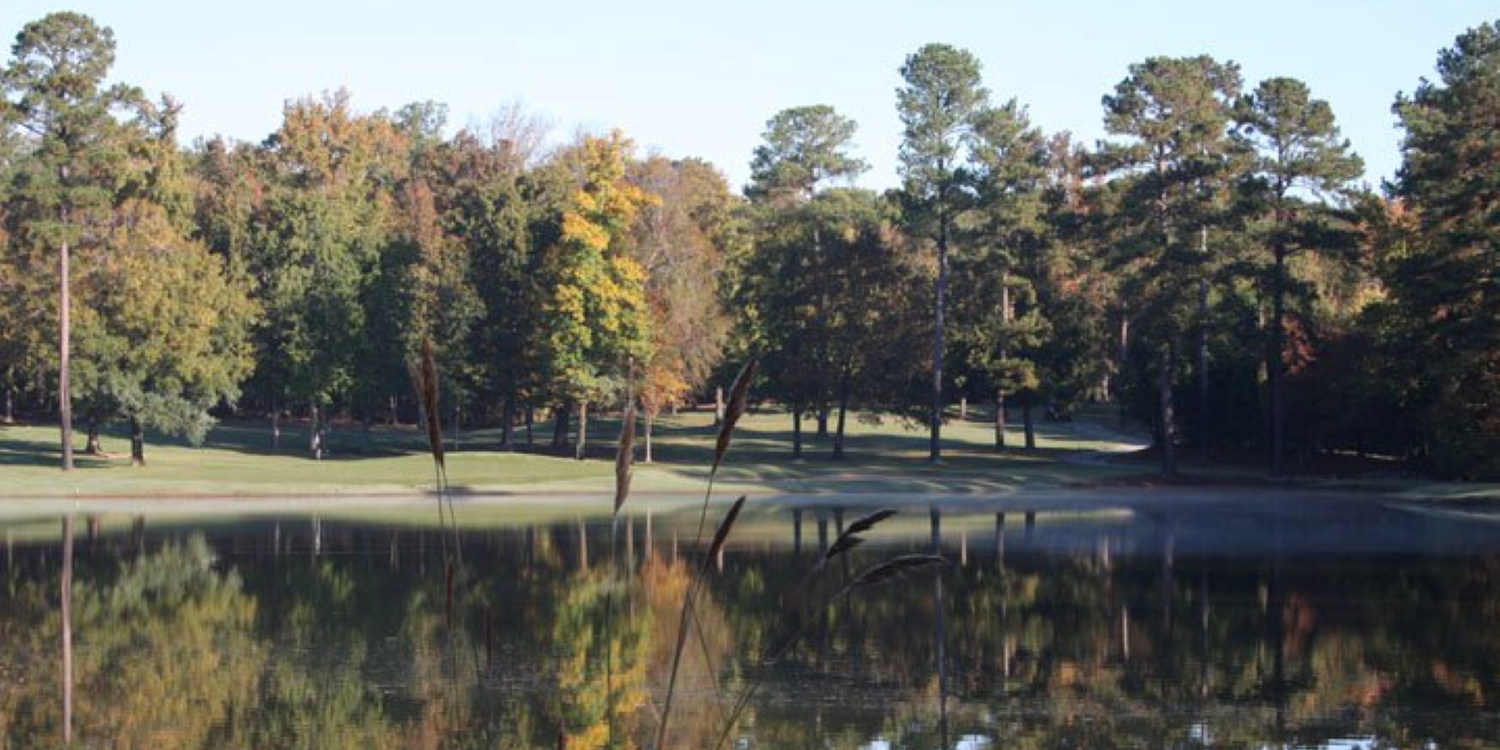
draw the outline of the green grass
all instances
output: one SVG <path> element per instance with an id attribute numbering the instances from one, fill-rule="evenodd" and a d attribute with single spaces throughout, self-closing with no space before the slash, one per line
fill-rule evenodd
<path id="1" fill-rule="evenodd" d="M 433 484 L 432 465 L 421 434 L 410 428 L 376 428 L 367 433 L 357 426 L 340 426 L 327 440 L 328 456 L 320 462 L 306 456 L 306 432 L 284 429 L 280 451 L 272 451 L 269 426 L 264 423 L 234 423 L 217 426 L 201 449 L 148 435 L 147 467 L 130 467 L 127 440 L 119 433 L 106 433 L 102 444 L 109 457 L 77 456 L 75 472 L 58 472 L 57 430 L 52 426 L 0 426 L 0 497 L 130 496 L 373 495 L 427 491 Z M 1114 435 L 1092 422 L 1038 424 L 1038 451 L 992 452 L 992 426 L 973 413 L 969 421 L 951 421 L 944 429 L 944 460 L 936 465 L 927 461 L 927 428 L 891 418 L 853 417 L 848 424 L 847 460 L 831 461 L 831 439 L 816 439 L 814 422 L 805 423 L 804 459 L 791 459 L 791 419 L 783 413 L 748 414 L 742 421 L 720 480 L 726 491 L 823 492 L 939 492 L 1000 491 L 1021 486 L 1059 486 L 1119 475 L 1122 468 L 1076 463 L 1072 459 L 1097 450 L 1120 450 Z M 590 421 L 590 460 L 580 462 L 564 456 L 495 451 L 499 436 L 493 429 L 462 434 L 458 451 L 449 453 L 449 477 L 457 492 L 606 492 L 613 481 L 612 453 L 619 422 L 609 418 Z M 634 488 L 637 493 L 700 493 L 712 455 L 714 432 L 709 413 L 665 414 L 655 427 L 655 465 L 638 465 Z M 537 425 L 536 442 L 542 447 L 551 434 L 549 425 Z M 1021 442 L 1018 428 L 1009 435 L 1012 446 Z"/>

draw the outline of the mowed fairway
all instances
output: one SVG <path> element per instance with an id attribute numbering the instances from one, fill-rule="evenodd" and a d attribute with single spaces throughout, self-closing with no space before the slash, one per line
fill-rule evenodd
<path id="1" fill-rule="evenodd" d="M 125 437 L 107 433 L 103 441 L 106 457 L 80 456 L 77 470 L 64 474 L 57 469 L 56 427 L 37 425 L 0 426 L 0 496 L 208 496 L 381 494 L 421 492 L 433 487 L 433 466 L 422 436 L 413 428 L 377 428 L 367 433 L 357 425 L 340 427 L 327 438 L 328 454 L 320 462 L 307 456 L 307 436 L 293 425 L 283 431 L 280 450 L 273 452 L 268 424 L 232 423 L 216 426 L 203 447 L 196 448 L 148 435 L 147 467 L 130 467 Z M 928 462 L 926 428 L 892 419 L 850 418 L 845 460 L 831 460 L 832 439 L 817 439 L 814 422 L 804 424 L 804 458 L 791 459 L 791 420 L 782 413 L 756 413 L 742 420 L 721 478 L 727 486 L 784 491 L 813 491 L 834 486 L 844 491 L 939 491 L 996 490 L 1018 486 L 1058 486 L 1094 480 L 1128 471 L 1089 460 L 1098 453 L 1131 450 L 1139 441 L 1090 421 L 1038 424 L 1038 450 L 1028 453 L 1015 446 L 1000 454 L 992 450 L 993 426 L 977 419 L 951 422 L 944 430 L 945 459 L 936 465 Z M 577 461 L 566 455 L 497 451 L 498 431 L 465 432 L 447 454 L 450 483 L 461 492 L 606 491 L 613 481 L 613 452 L 619 421 L 607 418 L 590 421 L 589 460 Z M 654 434 L 655 464 L 638 466 L 634 486 L 637 492 L 687 492 L 701 487 L 712 453 L 715 432 L 709 413 L 693 412 L 659 419 Z M 537 426 L 535 440 L 540 452 L 552 434 L 550 424 Z M 1022 441 L 1018 429 L 1009 438 L 1012 447 Z"/>

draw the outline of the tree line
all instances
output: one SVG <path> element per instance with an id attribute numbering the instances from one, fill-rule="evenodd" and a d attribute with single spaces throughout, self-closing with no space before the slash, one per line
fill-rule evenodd
<path id="1" fill-rule="evenodd" d="M 661 410 L 708 395 L 746 358 L 762 361 L 757 393 L 789 412 L 798 456 L 809 419 L 843 457 L 846 415 L 856 408 L 926 423 L 933 460 L 942 457 L 942 426 L 972 399 L 990 404 L 997 450 L 1008 448 L 1007 413 L 1020 411 L 1022 445 L 1032 447 L 1039 412 L 1062 419 L 1079 403 L 1106 400 L 1153 429 L 1164 472 L 1176 472 L 1179 451 L 1261 451 L 1272 474 L 1331 451 L 1399 457 L 1448 476 L 1500 475 L 1500 317 L 1495 286 L 1500 32 L 1491 22 L 1467 31 L 1438 56 L 1437 77 L 1398 97 L 1392 109 L 1405 132 L 1401 171 L 1378 195 L 1359 182 L 1364 167 L 1340 133 L 1331 107 L 1293 77 L 1244 82 L 1237 65 L 1207 56 L 1146 58 L 1101 99 L 1108 138 L 1092 146 L 1036 127 L 1022 102 L 992 96 L 973 53 L 938 43 L 919 48 L 900 66 L 900 187 L 881 193 L 852 187 L 866 166 L 852 151 L 857 124 L 825 105 L 790 107 L 769 119 L 742 196 L 706 161 L 641 155 L 620 132 L 550 147 L 544 124 L 515 107 L 448 137 L 445 107 L 432 101 L 362 113 L 344 91 L 288 101 L 279 128 L 258 144 L 216 138 L 178 145 L 179 101 L 107 81 L 114 54 L 113 33 L 82 14 L 55 13 L 24 27 L 2 72 L 6 126 L 0 138 L 0 374 L 7 420 L 18 402 L 59 417 L 64 468 L 72 465 L 72 424 L 84 425 L 93 451 L 101 424 L 130 424 L 134 459 L 143 461 L 145 428 L 201 439 L 215 412 L 269 416 L 278 443 L 284 418 L 305 420 L 311 453 L 334 415 L 372 423 L 413 416 L 405 363 L 431 340 L 443 374 L 444 412 L 423 418 L 500 426 L 502 447 L 540 442 L 584 456 L 590 408 L 640 407 L 646 432 Z M 550 440 L 533 435 L 541 418 L 552 421 Z"/>

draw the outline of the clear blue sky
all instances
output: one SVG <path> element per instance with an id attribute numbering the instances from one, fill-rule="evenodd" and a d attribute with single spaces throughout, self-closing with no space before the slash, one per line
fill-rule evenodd
<path id="1" fill-rule="evenodd" d="M 893 102 L 903 58 L 925 42 L 940 41 L 967 48 L 983 60 L 986 83 L 997 99 L 1018 98 L 1045 131 L 1069 130 L 1089 144 L 1103 136 L 1100 98 L 1126 75 L 1128 65 L 1153 55 L 1207 54 L 1240 63 L 1248 87 L 1269 76 L 1297 76 L 1331 104 L 1346 136 L 1365 159 L 1371 184 L 1390 176 L 1398 164 L 1398 134 L 1389 108 L 1395 95 L 1432 76 L 1436 55 L 1464 30 L 1500 16 L 1492 1 L 1268 0 L 1229 2 L 1175 0 L 925 1 L 746 0 L 733 4 L 699 0 L 641 0 L 622 2 L 411 0 L 263 0 L 239 3 L 210 0 L 80 0 L 67 6 L 35 0 L 6 0 L 0 6 L 0 32 L 8 41 L 27 22 L 59 9 L 83 11 L 114 30 L 119 47 L 115 78 L 184 101 L 184 138 L 216 134 L 257 142 L 276 128 L 284 101 L 345 86 L 365 111 L 428 99 L 448 104 L 454 127 L 483 121 L 504 103 L 517 102 L 554 123 L 556 137 L 620 127 L 645 150 L 709 159 L 739 187 L 767 118 L 784 107 L 825 102 L 861 124 L 856 147 L 873 168 L 860 183 L 877 189 L 897 184 L 895 156 L 901 133 Z"/>

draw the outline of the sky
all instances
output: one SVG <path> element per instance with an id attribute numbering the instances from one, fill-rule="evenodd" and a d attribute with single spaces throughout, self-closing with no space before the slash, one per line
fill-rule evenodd
<path id="1" fill-rule="evenodd" d="M 1366 163 L 1366 180 L 1375 187 L 1398 167 L 1400 134 L 1390 109 L 1395 96 L 1434 76 L 1436 55 L 1466 29 L 1500 18 L 1492 0 L 1430 0 L 1420 3 L 1379 0 L 1054 0 L 1022 3 L 1005 0 L 754 0 L 730 4 L 711 0 L 645 0 L 602 2 L 480 0 L 77 0 L 67 5 L 37 0 L 0 2 L 0 34 L 11 41 L 24 24 L 57 10 L 83 11 L 116 33 L 117 59 L 113 77 L 156 95 L 169 92 L 185 105 L 180 130 L 185 143 L 214 134 L 258 143 L 278 127 L 284 102 L 345 87 L 364 112 L 428 99 L 449 105 L 450 129 L 481 125 L 504 107 L 516 104 L 551 123 L 555 139 L 619 128 L 645 153 L 707 159 L 740 188 L 767 120 L 783 108 L 825 103 L 859 123 L 855 152 L 872 166 L 857 184 L 879 190 L 897 185 L 896 155 L 902 132 L 894 104 L 901 62 L 924 43 L 941 42 L 968 49 L 982 61 L 986 85 L 997 102 L 1016 98 L 1045 132 L 1070 131 L 1087 145 L 1104 137 L 1101 98 L 1128 74 L 1129 65 L 1152 56 L 1208 55 L 1239 63 L 1247 88 L 1270 76 L 1294 76 L 1331 104 L 1343 132 Z"/>

